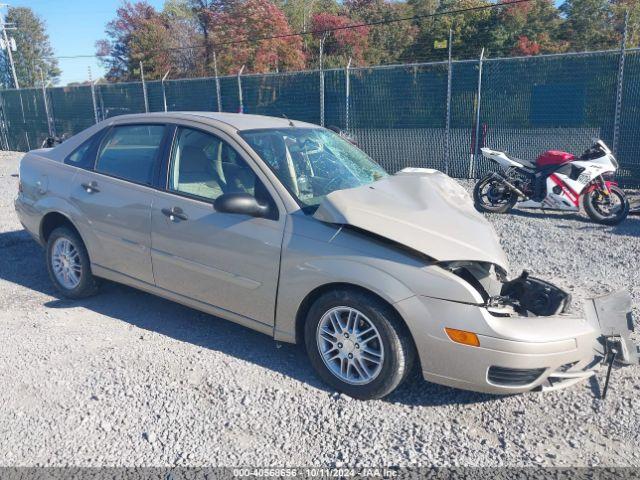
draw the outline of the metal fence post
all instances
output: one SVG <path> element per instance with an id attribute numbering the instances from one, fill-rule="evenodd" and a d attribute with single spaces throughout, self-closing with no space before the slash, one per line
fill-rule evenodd
<path id="1" fill-rule="evenodd" d="M 3 150 L 9 151 L 11 148 L 9 144 L 8 135 L 8 127 L 7 120 L 5 114 L 5 102 L 4 95 L 0 94 L 0 131 L 2 135 L 3 146 Z"/>
<path id="2" fill-rule="evenodd" d="M 139 64 L 140 66 L 140 71 L 142 84 L 144 101 L 145 108 L 145 112 L 148 113 L 149 111 L 149 107 L 147 93 L 146 84 L 144 74 L 143 63 L 141 60 Z"/>
<path id="3" fill-rule="evenodd" d="M 244 113 L 243 98 L 242 85 L 241 80 L 241 76 L 245 68 L 245 65 L 243 65 L 238 72 L 237 77 L 238 89 L 239 109 L 239 113 Z"/>
<path id="4" fill-rule="evenodd" d="M 163 98 L 164 113 L 168 111 L 167 104 L 166 92 L 165 87 L 165 81 L 171 70 L 170 68 L 165 74 L 162 79 L 161 82 L 161 86 Z"/>
<path id="5" fill-rule="evenodd" d="M 613 144 L 613 151 L 617 156 L 618 148 L 620 127 L 622 102 L 624 82 L 624 74 L 627 38 L 628 34 L 628 30 L 629 12 L 627 11 L 625 15 L 624 33 L 622 39 L 619 65 L 617 90 L 616 95 L 616 101 L 614 119 Z"/>
<path id="6" fill-rule="evenodd" d="M 345 130 L 349 133 L 349 113 L 350 104 L 349 106 L 350 100 L 350 69 L 352 58 L 350 57 L 346 67 L 345 78 L 346 85 L 345 83 Z"/>
<path id="7" fill-rule="evenodd" d="M 451 106 L 452 84 L 452 28 L 449 32 L 448 71 L 447 88 L 446 111 L 445 140 L 445 173 L 449 175 L 450 153 L 450 128 Z"/>
<path id="8" fill-rule="evenodd" d="M 88 67 L 89 79 L 92 102 L 94 115 L 95 123 L 99 123 L 99 119 L 96 99 L 95 90 L 95 84 L 92 78 L 92 76 L 91 67 Z"/>
<path id="9" fill-rule="evenodd" d="M 44 74 L 42 68 L 36 67 L 40 72 L 41 81 L 43 98 L 45 110 L 49 135 L 50 137 L 54 137 L 54 130 L 50 113 L 47 96 L 46 90 L 46 86 L 44 78 Z"/>
<path id="10" fill-rule="evenodd" d="M 213 58 L 214 70 L 216 90 L 217 106 L 217 111 L 220 112 L 222 111 L 221 98 L 221 94 L 220 83 L 218 74 L 217 61 L 216 51 L 214 49 L 213 52 Z"/>
<path id="11" fill-rule="evenodd" d="M 479 147 L 480 123 L 481 102 L 482 84 L 482 78 L 484 54 L 484 47 L 482 49 L 479 61 L 479 69 L 476 108 L 475 141 L 474 140 L 473 150 L 470 157 L 470 163 L 469 167 L 468 178 L 475 178 L 475 160 Z"/>
<path id="12" fill-rule="evenodd" d="M 326 31 L 320 41 L 319 63 L 320 85 L 320 125 L 324 127 L 325 119 L 325 100 L 324 83 L 323 57 L 324 44 L 328 34 Z"/>

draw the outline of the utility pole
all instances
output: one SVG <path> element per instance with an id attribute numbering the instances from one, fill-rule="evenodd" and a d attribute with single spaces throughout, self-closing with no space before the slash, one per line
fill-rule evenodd
<path id="1" fill-rule="evenodd" d="M 16 27 L 6 25 L 4 19 L 4 15 L 0 15 L 0 29 L 2 29 L 2 40 L 4 43 L 7 53 L 12 73 L 15 88 L 19 90 L 19 83 L 17 77 L 12 51 L 12 45 L 9 39 L 7 34 L 7 30 L 15 30 Z M 8 7 L 8 4 L 0 4 L 0 8 Z"/>

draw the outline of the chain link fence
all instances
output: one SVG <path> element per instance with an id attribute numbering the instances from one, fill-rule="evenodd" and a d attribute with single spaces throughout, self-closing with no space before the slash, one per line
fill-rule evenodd
<path id="1" fill-rule="evenodd" d="M 476 149 L 484 145 L 531 160 L 544 150 L 555 149 L 580 153 L 590 145 L 594 136 L 615 147 L 620 166 L 618 177 L 624 186 L 640 187 L 640 49 L 515 58 L 485 59 L 403 65 L 189 79 L 125 83 L 39 89 L 7 90 L 0 92 L 0 138 L 3 149 L 25 151 L 39 147 L 48 135 L 72 135 L 100 120 L 118 115 L 151 111 L 212 111 L 239 112 L 283 117 L 341 128 L 347 131 L 365 151 L 392 173 L 407 166 L 437 168 L 459 178 L 476 178 L 492 167 Z"/>

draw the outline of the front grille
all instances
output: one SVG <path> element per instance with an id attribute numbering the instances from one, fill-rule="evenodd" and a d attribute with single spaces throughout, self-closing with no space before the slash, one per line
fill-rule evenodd
<path id="1" fill-rule="evenodd" d="M 488 380 L 493 384 L 513 387 L 529 385 L 539 378 L 545 370 L 545 368 L 531 369 L 519 369 L 507 368 L 495 366 L 491 366 L 488 371 Z"/>

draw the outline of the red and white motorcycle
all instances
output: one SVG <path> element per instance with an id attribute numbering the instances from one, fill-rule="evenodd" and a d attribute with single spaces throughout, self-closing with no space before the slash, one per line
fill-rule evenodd
<path id="1" fill-rule="evenodd" d="M 509 212 L 516 205 L 521 208 L 532 208 L 562 210 L 579 212 L 581 199 L 585 211 L 591 219 L 599 223 L 610 225 L 618 224 L 626 218 L 629 212 L 629 202 L 624 193 L 613 180 L 613 176 L 618 167 L 618 163 L 610 149 L 600 139 L 579 158 L 567 152 L 555 151 L 548 151 L 539 156 L 535 162 L 516 158 L 504 152 L 482 148 L 483 155 L 499 164 L 502 171 L 489 173 L 476 184 L 474 191 L 475 207 L 482 211 L 501 213 Z"/>

